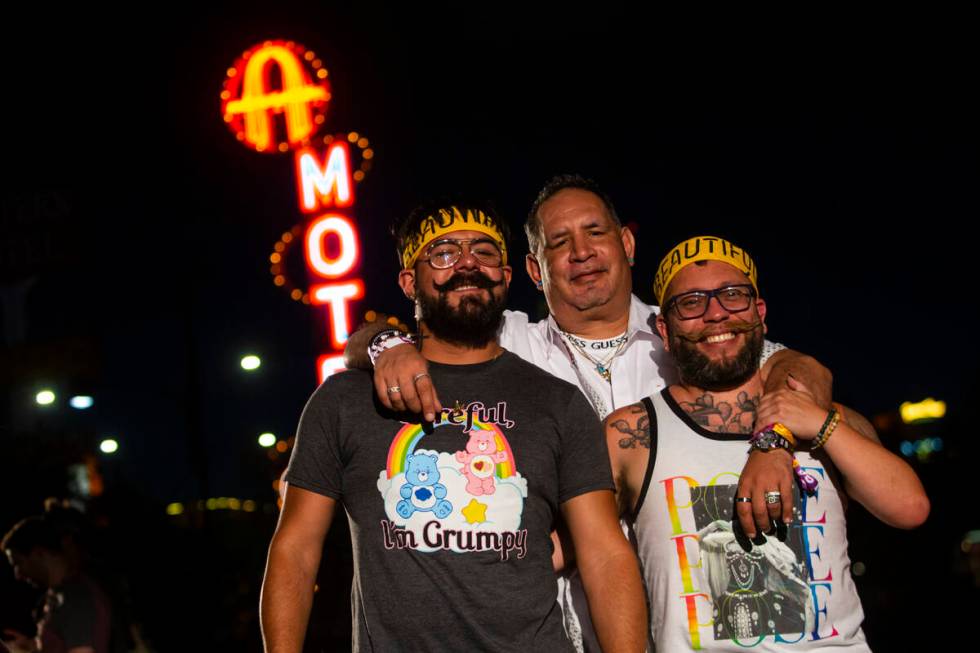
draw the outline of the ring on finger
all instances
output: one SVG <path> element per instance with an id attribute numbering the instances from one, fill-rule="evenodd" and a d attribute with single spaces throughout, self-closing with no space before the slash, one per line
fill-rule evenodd
<path id="1" fill-rule="evenodd" d="M 736 497 L 734 501 L 736 502 L 734 503 L 751 503 L 752 501 L 751 497 Z"/>
<path id="2" fill-rule="evenodd" d="M 387 392 L 389 395 L 397 393 L 400 393 L 400 386 L 396 385 L 395 386 L 391 386 L 387 388 Z"/>
<path id="3" fill-rule="evenodd" d="M 764 493 L 765 500 L 767 504 L 775 504 L 781 502 L 781 493 L 777 491 L 769 491 Z"/>
<path id="4" fill-rule="evenodd" d="M 413 383 L 424 377 L 428 377 L 430 376 L 428 372 L 421 372 L 413 376 Z"/>

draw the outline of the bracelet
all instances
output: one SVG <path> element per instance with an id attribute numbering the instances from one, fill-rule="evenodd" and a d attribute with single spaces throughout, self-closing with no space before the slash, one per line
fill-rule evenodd
<path id="1" fill-rule="evenodd" d="M 765 452 L 778 448 L 784 449 L 793 454 L 795 446 L 795 438 L 790 430 L 780 423 L 775 423 L 767 426 L 755 433 L 749 441 L 751 448 Z"/>
<path id="2" fill-rule="evenodd" d="M 386 329 L 376 334 L 372 339 L 368 347 L 368 355 L 373 366 L 376 362 L 377 358 L 385 351 L 390 348 L 404 344 L 415 345 L 415 340 L 412 336 L 397 329 Z"/>
<path id="3" fill-rule="evenodd" d="M 811 446 L 811 450 L 816 450 L 825 445 L 841 420 L 841 415 L 839 411 L 832 408 L 829 413 L 827 418 L 820 430 L 816 438 Z"/>

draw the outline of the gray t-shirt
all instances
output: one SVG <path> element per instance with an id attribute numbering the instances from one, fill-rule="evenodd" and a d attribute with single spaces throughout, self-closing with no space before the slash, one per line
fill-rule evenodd
<path id="1" fill-rule="evenodd" d="M 552 567 L 550 535 L 563 502 L 589 491 L 613 489 L 608 457 L 599 421 L 579 390 L 506 351 L 494 361 L 460 366 L 430 363 L 430 370 L 445 409 L 433 428 L 413 423 L 409 416 L 389 413 L 375 401 L 371 375 L 357 369 L 334 375 L 318 388 L 304 410 L 286 477 L 287 483 L 342 501 L 348 514 L 354 552 L 354 579 L 352 597 L 354 651 L 570 651 L 556 602 L 557 584 Z"/>

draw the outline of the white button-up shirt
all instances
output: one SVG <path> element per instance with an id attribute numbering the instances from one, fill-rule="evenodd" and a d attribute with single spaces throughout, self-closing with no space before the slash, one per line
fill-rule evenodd
<path id="1" fill-rule="evenodd" d="M 611 362 L 611 403 L 600 417 L 604 418 L 609 412 L 638 401 L 677 381 L 676 366 L 664 350 L 662 341 L 653 324 L 659 311 L 658 307 L 647 305 L 632 294 L 627 330 L 627 343 Z M 538 323 L 530 323 L 527 314 L 517 311 L 506 311 L 499 338 L 501 346 L 556 376 L 583 389 L 585 384 L 596 386 L 603 382 L 594 371 L 576 362 L 576 356 L 565 341 L 557 324 L 552 316 Z"/>

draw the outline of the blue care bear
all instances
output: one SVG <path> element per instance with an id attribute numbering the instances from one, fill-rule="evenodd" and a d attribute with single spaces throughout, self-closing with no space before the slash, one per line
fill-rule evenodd
<path id="1" fill-rule="evenodd" d="M 401 500 L 396 507 L 396 512 L 403 518 L 407 519 L 416 511 L 433 512 L 437 518 L 442 519 L 449 515 L 452 510 L 452 504 L 446 499 L 447 489 L 443 484 L 439 483 L 440 473 L 437 466 L 439 456 L 432 454 L 418 454 L 408 456 L 406 460 L 405 482 L 400 489 Z"/>

